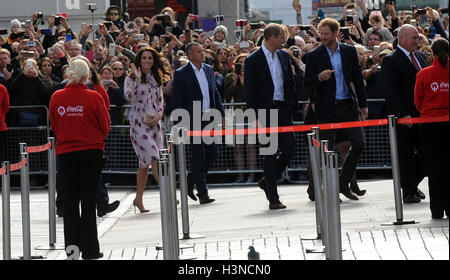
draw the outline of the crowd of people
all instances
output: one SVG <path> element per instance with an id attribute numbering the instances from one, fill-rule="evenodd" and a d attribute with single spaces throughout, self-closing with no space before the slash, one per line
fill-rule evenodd
<path id="1" fill-rule="evenodd" d="M 37 13 L 23 24 L 17 19 L 12 20 L 9 34 L 0 36 L 0 144 L 5 138 L 6 126 L 26 127 L 46 124 L 47 114 L 38 108 L 24 108 L 8 111 L 8 106 L 41 105 L 51 109 L 52 130 L 62 139 L 56 122 L 63 114 L 58 107 L 56 96 L 62 98 L 61 89 L 69 91 L 78 87 L 87 92 L 94 91 L 101 95 L 89 114 L 96 115 L 103 105 L 109 111 L 110 125 L 130 124 L 130 138 L 139 160 L 137 175 L 138 190 L 134 204 L 142 212 L 147 212 L 142 200 L 150 166 L 156 181 L 158 177 L 156 164 L 162 144 L 163 129 L 161 120 L 176 108 L 187 108 L 185 96 L 195 99 L 196 92 L 190 92 L 189 88 L 197 77 L 199 89 L 204 92 L 213 87 L 214 93 L 203 95 L 203 104 L 207 103 L 225 113 L 222 103 L 246 102 L 248 108 L 281 109 L 285 115 L 280 115 L 280 120 L 289 125 L 294 120 L 315 123 L 385 118 L 388 113 L 401 117 L 419 117 L 424 110 L 429 114 L 434 111 L 422 103 L 429 100 L 423 96 L 414 100 L 416 74 L 431 64 L 438 73 L 444 73 L 441 83 L 447 83 L 446 102 L 438 111 L 448 115 L 448 16 L 430 7 L 412 10 L 410 14 L 400 16 L 393 3 L 384 5 L 386 9 L 369 11 L 362 0 L 345 5 L 343 16 L 335 21 L 320 15 L 308 23 L 304 22 L 301 4 L 294 0 L 297 25 L 275 25 L 261 22 L 251 24 L 239 19 L 239 29 L 232 33 L 220 21 L 212 32 L 192 28 L 198 16 L 189 14 L 184 23 L 177 22 L 175 12 L 169 6 L 153 17 L 139 17 L 126 22 L 119 7 L 113 6 L 106 11 L 106 21 L 96 24 L 83 24 L 79 34 L 73 33 L 69 21 L 64 17 L 50 16 L 47 28 L 39 29 Z M 426 196 L 416 187 L 423 177 L 432 175 L 427 168 L 417 169 L 424 162 L 419 125 L 399 127 L 402 186 L 405 204 L 418 202 Z M 344 163 L 340 179 L 342 194 L 355 201 L 366 192 L 358 188 L 355 178 L 355 169 L 365 144 L 362 128 L 343 132 L 335 131 L 324 136 L 336 144 Z M 280 202 L 276 189 L 276 178 L 292 156 L 292 136 L 281 137 L 281 157 L 266 157 L 264 169 L 265 177 L 259 183 L 270 203 L 270 210 L 287 208 Z M 215 201 L 207 193 L 206 174 L 218 152 L 215 147 L 199 147 L 192 157 L 194 170 L 188 178 L 189 196 L 196 200 L 193 189 L 196 184 L 201 204 Z M 80 174 L 73 170 L 64 174 L 75 163 L 84 164 L 80 157 L 93 147 L 101 152 L 87 153 L 93 167 L 83 172 L 93 172 L 90 184 L 97 182 L 103 145 L 99 142 L 80 148 L 81 154 L 63 155 L 74 151 L 71 147 L 65 151 L 58 139 L 63 160 L 62 170 L 67 184 L 75 183 L 69 179 Z M 448 214 L 448 179 L 437 176 L 434 191 L 430 190 L 433 217 L 438 218 Z M 256 148 L 253 144 L 235 145 L 235 161 L 240 170 L 245 169 L 245 163 L 254 171 L 256 160 Z M 101 126 L 95 128 L 101 139 L 109 128 L 103 115 Z M 247 177 L 240 173 L 237 182 L 255 182 L 255 173 Z M 88 258 L 97 258 L 99 241 L 93 243 L 94 250 L 86 253 Z M 261 68 L 257 52 L 266 56 L 269 68 Z M 265 71 L 272 76 L 273 85 L 264 86 L 270 79 L 260 80 Z M 267 101 L 261 92 L 273 89 L 267 96 L 281 95 Z M 231 46 L 229 40 L 234 34 L 239 41 Z M 387 102 L 369 102 L 365 100 L 385 98 Z M 432 149 L 431 140 L 425 136 L 428 150 Z M 310 199 L 314 200 L 311 183 L 308 192 Z M 184 71 L 188 64 L 192 65 L 193 73 Z M 423 135 L 437 127 L 427 126 Z M 278 58 L 275 54 L 281 49 L 285 51 Z M 95 211 L 91 200 L 87 209 Z M 400 50 L 412 56 L 401 57 Z M 300 106 L 298 101 L 311 101 Z M 122 108 L 129 103 L 132 108 Z M 329 94 L 333 100 L 325 100 Z M 76 85 L 87 82 L 88 86 Z M 283 68 L 277 69 L 279 62 Z M 243 159 L 245 150 L 247 159 Z"/>

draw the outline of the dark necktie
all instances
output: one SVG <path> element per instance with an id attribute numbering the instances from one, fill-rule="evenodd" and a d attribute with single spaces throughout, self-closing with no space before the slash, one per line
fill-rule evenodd
<path id="1" fill-rule="evenodd" d="M 414 52 L 410 52 L 410 56 L 413 64 L 417 71 L 417 72 L 421 71 L 421 69 L 413 53 Z"/>

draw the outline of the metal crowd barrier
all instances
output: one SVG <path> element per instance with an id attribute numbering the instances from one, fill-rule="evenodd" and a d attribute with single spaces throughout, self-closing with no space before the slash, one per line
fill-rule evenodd
<path id="1" fill-rule="evenodd" d="M 31 256 L 30 204 L 30 183 L 29 179 L 30 175 L 29 169 L 30 163 L 30 154 L 35 154 L 47 151 L 48 165 L 49 219 L 49 247 L 39 247 L 35 249 L 56 250 L 56 223 L 55 202 L 56 180 L 56 167 L 55 144 L 55 138 L 48 136 L 48 143 L 41 146 L 29 146 L 25 143 L 19 143 L 20 158 L 20 162 L 11 165 L 9 161 L 3 161 L 0 173 L 2 176 L 2 212 L 3 260 L 11 260 L 11 235 L 10 200 L 10 178 L 11 172 L 20 170 L 21 199 L 22 219 L 21 218 L 22 226 L 23 252 L 22 259 L 27 260 L 42 258 L 40 255 Z"/>
<path id="2" fill-rule="evenodd" d="M 131 143 L 129 133 L 130 125 L 112 125 L 111 130 L 106 140 L 106 153 L 110 157 L 102 172 L 105 174 L 135 174 L 138 167 L 138 161 L 135 152 Z M 360 170 L 365 169 L 391 169 L 391 164 L 388 128 L 385 126 L 376 126 L 372 127 L 363 127 L 366 138 L 366 149 L 364 150 L 357 167 Z M 51 133 L 48 121 L 46 126 L 28 127 L 10 127 L 6 137 L 6 160 L 13 162 L 19 161 L 19 152 L 16 144 L 23 141 L 29 145 L 38 145 L 46 140 Z M 209 174 L 250 173 L 263 173 L 263 158 L 256 153 L 255 164 L 256 168 L 251 169 L 247 166 L 241 170 L 236 166 L 235 157 L 235 147 L 229 146 L 223 144 L 219 146 L 220 154 L 217 160 L 210 169 Z M 306 133 L 302 132 L 295 133 L 296 143 L 296 152 L 291 161 L 284 178 L 288 181 L 295 183 L 297 179 L 295 177 L 296 173 L 307 171 L 306 163 L 309 156 Z M 43 154 L 32 154 L 30 162 L 30 174 L 47 174 L 48 170 L 47 159 Z M 224 103 L 224 107 L 228 108 L 232 108 L 245 105 L 245 103 Z M 44 106 L 16 106 L 11 109 L 33 108 L 31 107 L 44 108 L 48 111 Z M 191 154 L 189 144 L 186 147 L 186 158 L 190 159 Z M 244 162 L 249 162 L 245 147 L 243 151 Z M 219 184 L 231 183 L 234 178 L 227 181 L 218 181 Z M 165 132 L 169 134 L 171 126 L 165 125 Z M 187 164 L 186 168 L 190 170 L 190 160 L 187 160 Z M 369 102 L 379 102 L 383 100 L 369 100 Z M 303 124 L 303 122 L 295 122 L 294 125 L 298 125 Z M 125 105 L 121 107 L 130 107 L 130 105 Z M 257 143 L 254 148 L 259 148 Z M 241 123 L 241 128 L 245 125 Z"/>

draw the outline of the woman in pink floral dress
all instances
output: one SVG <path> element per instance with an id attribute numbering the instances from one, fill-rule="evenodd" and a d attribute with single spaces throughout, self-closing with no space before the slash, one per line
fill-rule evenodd
<path id="1" fill-rule="evenodd" d="M 124 94 L 126 99 L 130 101 L 133 105 L 130 113 L 130 135 L 133 146 L 139 161 L 139 167 L 137 173 L 137 190 L 133 205 L 139 209 L 141 213 L 150 211 L 143 206 L 143 195 L 147 181 L 149 168 L 151 164 L 154 177 L 158 182 L 157 165 L 157 161 L 159 158 L 159 151 L 163 143 L 163 132 L 160 121 L 163 115 L 163 98 L 162 87 L 163 83 L 170 79 L 170 73 L 163 65 L 160 55 L 156 50 L 150 47 L 139 49 L 135 59 L 135 63 L 131 65 L 133 71 L 125 78 L 124 89 Z"/>

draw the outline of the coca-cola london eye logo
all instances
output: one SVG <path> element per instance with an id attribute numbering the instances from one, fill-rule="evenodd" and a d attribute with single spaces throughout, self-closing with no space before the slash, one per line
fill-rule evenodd
<path id="1" fill-rule="evenodd" d="M 57 111 L 60 115 L 61 117 L 67 114 L 67 116 L 83 116 L 84 106 L 78 105 L 78 106 L 71 107 L 73 106 L 67 106 L 67 108 L 66 108 L 62 106 L 58 107 Z"/>

